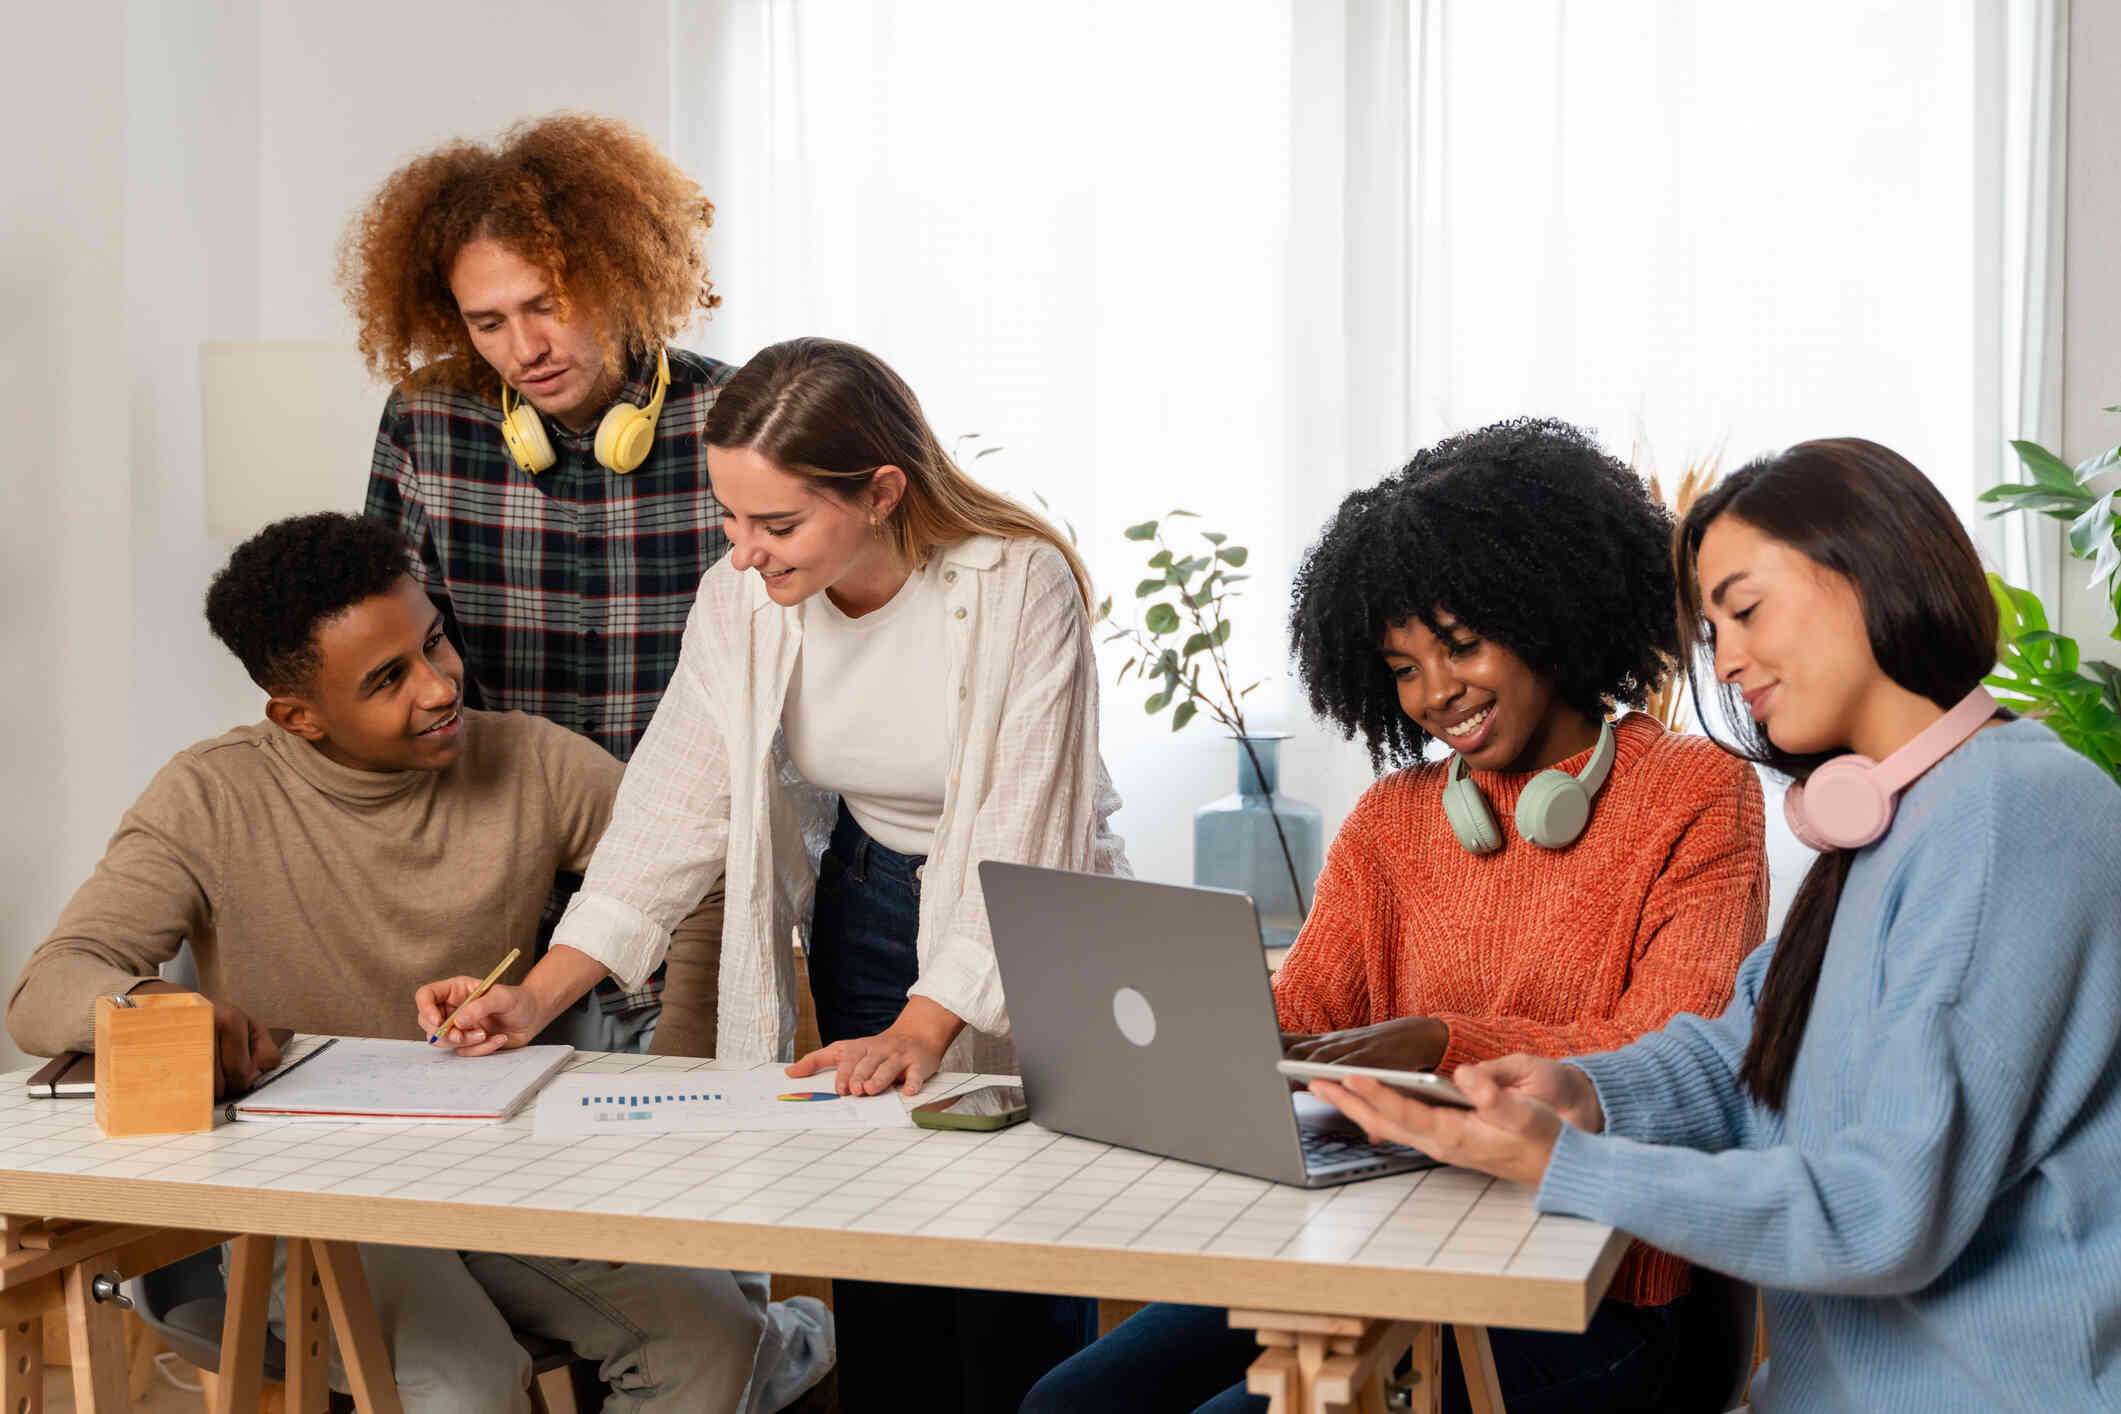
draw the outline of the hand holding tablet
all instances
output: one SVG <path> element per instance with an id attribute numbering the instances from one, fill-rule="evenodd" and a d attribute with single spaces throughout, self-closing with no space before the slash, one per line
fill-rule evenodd
<path id="1" fill-rule="evenodd" d="M 1361 1076 L 1377 1080 L 1412 1098 L 1433 1104 L 1471 1109 L 1473 1103 L 1451 1082 L 1430 1072 L 1387 1069 L 1366 1066 L 1284 1059 L 1277 1063 L 1277 1071 L 1285 1077 L 1306 1081 L 1317 1079 L 1340 1081 L 1352 1076 Z"/>

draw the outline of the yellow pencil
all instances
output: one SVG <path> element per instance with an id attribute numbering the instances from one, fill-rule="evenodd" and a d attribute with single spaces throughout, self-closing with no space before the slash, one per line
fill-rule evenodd
<path id="1" fill-rule="evenodd" d="M 447 1033 L 463 1009 L 486 992 L 500 976 L 520 955 L 520 948 L 515 948 L 495 967 L 449 1015 L 440 1025 L 435 1033 L 428 1038 L 428 1044 L 435 1044 L 441 1036 Z"/>

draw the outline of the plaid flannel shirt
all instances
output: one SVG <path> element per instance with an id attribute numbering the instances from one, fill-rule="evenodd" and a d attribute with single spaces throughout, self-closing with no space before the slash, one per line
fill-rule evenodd
<path id="1" fill-rule="evenodd" d="M 578 433 L 545 418 L 557 462 L 534 477 L 517 466 L 501 441 L 498 407 L 473 394 L 445 388 L 392 392 L 382 414 L 366 497 L 366 513 L 398 527 L 417 550 L 417 572 L 464 658 L 471 705 L 536 714 L 593 739 L 622 761 L 629 760 L 676 668 L 684 627 L 703 573 L 729 549 L 705 466 L 705 424 L 712 401 L 736 368 L 674 347 L 668 350 L 671 380 L 648 459 L 632 474 L 613 474 L 593 458 L 594 428 Z M 638 361 L 619 398 L 644 405 L 653 387 L 653 353 Z M 639 1006 L 656 1002 L 659 981 L 628 993 Z"/>

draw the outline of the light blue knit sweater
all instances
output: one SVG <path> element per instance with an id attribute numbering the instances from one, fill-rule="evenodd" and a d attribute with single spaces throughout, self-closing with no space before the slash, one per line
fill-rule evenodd
<path id="1" fill-rule="evenodd" d="M 1754 1407 L 1768 1411 L 2029 1411 L 2121 1410 L 2121 790 L 2037 723 L 2018 720 L 1983 731 L 1913 785 L 1888 835 L 1857 854 L 1842 898 L 1783 1112 L 1755 1107 L 1736 1082 L 1773 944 L 1758 949 L 1742 967 L 1733 1003 L 1720 1021 L 1684 1016 L 1624 1049 L 1575 1060 L 1596 1085 L 1608 1124 L 1601 1136 L 1565 1128 L 1537 1197 L 1541 1209 L 1595 1219 L 1765 1289 L 1772 1361 L 1754 1385 Z"/>

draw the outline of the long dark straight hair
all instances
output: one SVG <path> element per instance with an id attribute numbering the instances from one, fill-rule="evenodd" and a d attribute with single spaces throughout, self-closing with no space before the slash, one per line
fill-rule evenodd
<path id="1" fill-rule="evenodd" d="M 1699 546 L 1709 526 L 1729 514 L 1850 581 L 1858 597 L 1871 653 L 1889 679 L 1947 710 L 1974 689 L 1996 664 L 1998 616 L 1977 552 L 1959 519 L 1928 479 L 1907 460 L 1877 443 L 1851 438 L 1810 441 L 1747 463 L 1696 501 L 1674 531 L 1674 554 L 1682 653 L 1703 730 L 1715 735 L 1705 712 L 1704 668 L 1736 740 L 1725 748 L 1801 782 L 1838 751 L 1798 757 L 1780 749 L 1752 722 L 1735 685 L 1713 683 L 1713 642 L 1697 577 Z M 1764 1106 L 1781 1109 L 1807 1024 L 1832 925 L 1855 852 L 1829 849 L 1815 860 L 1794 897 L 1764 982 L 1739 1082 Z"/>

